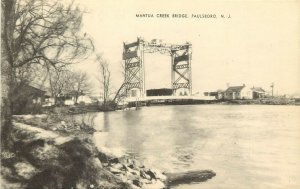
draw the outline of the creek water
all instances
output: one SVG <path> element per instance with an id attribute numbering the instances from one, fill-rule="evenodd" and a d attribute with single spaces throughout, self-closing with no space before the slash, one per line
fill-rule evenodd
<path id="1" fill-rule="evenodd" d="M 175 186 L 176 189 L 214 189 L 218 188 L 263 189 L 295 189 L 300 187 L 300 106 L 245 105 L 183 105 L 181 106 L 162 106 L 144 107 L 138 110 L 97 113 L 94 121 L 96 129 L 103 131 L 94 133 L 97 145 L 121 153 L 136 157 L 146 165 L 168 172 L 183 172 L 197 170 L 209 169 L 216 172 L 216 176 L 206 182 Z"/>

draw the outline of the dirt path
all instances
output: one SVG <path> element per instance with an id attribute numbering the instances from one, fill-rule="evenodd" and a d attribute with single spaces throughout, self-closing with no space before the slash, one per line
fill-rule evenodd
<path id="1" fill-rule="evenodd" d="M 73 139 L 73 137 L 67 136 L 69 137 L 62 136 L 52 131 L 47 130 L 36 127 L 26 124 L 15 121 L 13 121 L 13 125 L 17 128 L 21 130 L 30 132 L 35 134 L 36 139 L 48 139 L 53 140 L 56 145 L 59 145 L 69 141 Z"/>

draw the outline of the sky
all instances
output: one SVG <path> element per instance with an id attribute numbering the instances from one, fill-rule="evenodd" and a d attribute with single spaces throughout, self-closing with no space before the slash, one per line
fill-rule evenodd
<path id="1" fill-rule="evenodd" d="M 275 84 L 274 90 L 276 94 L 287 94 L 300 93 L 300 1 L 214 1 L 180 0 L 176 1 L 160 0 L 129 0 L 125 1 L 119 0 L 112 1 L 108 0 L 89 0 L 81 1 L 77 2 L 87 12 L 84 16 L 82 30 L 92 37 L 97 52 L 102 53 L 103 57 L 109 61 L 112 72 L 113 87 L 118 88 L 123 80 L 121 72 L 123 42 L 134 42 L 139 35 L 148 41 L 155 39 L 161 39 L 168 43 L 181 44 L 188 42 L 192 43 L 192 69 L 193 93 L 197 92 L 212 91 L 219 89 L 226 89 L 227 83 L 231 86 L 245 84 L 251 86 L 262 87 L 268 91 L 272 82 Z M 171 81 L 170 57 L 158 54 L 146 54 L 145 58 L 146 80 L 146 89 L 170 87 Z M 95 59 L 91 58 L 75 66 L 79 69 L 86 71 L 91 75 L 93 80 L 98 73 Z M 187 14 L 189 18 L 157 18 L 156 14 Z M 191 14 L 216 14 L 217 18 L 191 18 Z M 155 18 L 138 18 L 135 14 L 153 14 Z M 220 18 L 220 14 L 229 15 L 232 18 Z M 94 81 L 96 92 L 99 84 Z"/>

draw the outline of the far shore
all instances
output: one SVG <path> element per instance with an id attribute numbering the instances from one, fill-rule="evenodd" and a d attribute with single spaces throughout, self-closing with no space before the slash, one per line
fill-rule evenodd
<path id="1" fill-rule="evenodd" d="M 144 106 L 159 106 L 182 105 L 202 105 L 209 104 L 214 105 L 212 104 L 225 105 L 300 105 L 300 99 L 284 98 L 264 98 L 262 99 L 245 99 L 227 100 L 223 99 L 211 100 L 201 100 L 185 99 L 171 100 L 173 101 L 167 100 L 157 100 L 141 101 L 137 101 L 129 102 L 128 104 L 110 108 L 104 111 L 98 104 L 87 104 L 71 105 L 44 107 L 42 112 L 48 113 L 52 113 L 73 114 L 73 115 L 91 112 L 103 112 L 107 111 L 126 110 L 134 110 Z"/>

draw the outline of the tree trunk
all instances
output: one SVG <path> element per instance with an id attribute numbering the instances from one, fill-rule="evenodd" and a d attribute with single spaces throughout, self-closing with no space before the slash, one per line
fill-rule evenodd
<path id="1" fill-rule="evenodd" d="M 210 170 L 200 170 L 198 171 L 192 171 L 181 173 L 166 173 L 167 179 L 167 188 L 169 188 L 182 184 L 188 184 L 193 183 L 204 182 L 213 177 L 216 176 L 216 173 Z"/>
<path id="2" fill-rule="evenodd" d="M 11 146 L 10 137 L 12 125 L 12 101 L 11 101 L 13 86 L 13 56 L 10 50 L 10 41 L 12 40 L 13 36 L 14 20 L 15 0 L 7 0 L 3 1 L 2 0 L 1 9 L 1 55 L 1 113 L 1 147 L 6 148 L 10 148 Z"/>
<path id="3" fill-rule="evenodd" d="M 3 52 L 5 50 L 2 50 L 1 65 L 1 145 L 2 147 L 7 148 L 10 146 L 9 143 L 10 136 L 12 123 L 12 102 L 10 98 L 8 97 L 11 97 L 12 83 L 12 77 L 10 73 L 12 68 L 11 67 L 6 59 Z"/>

